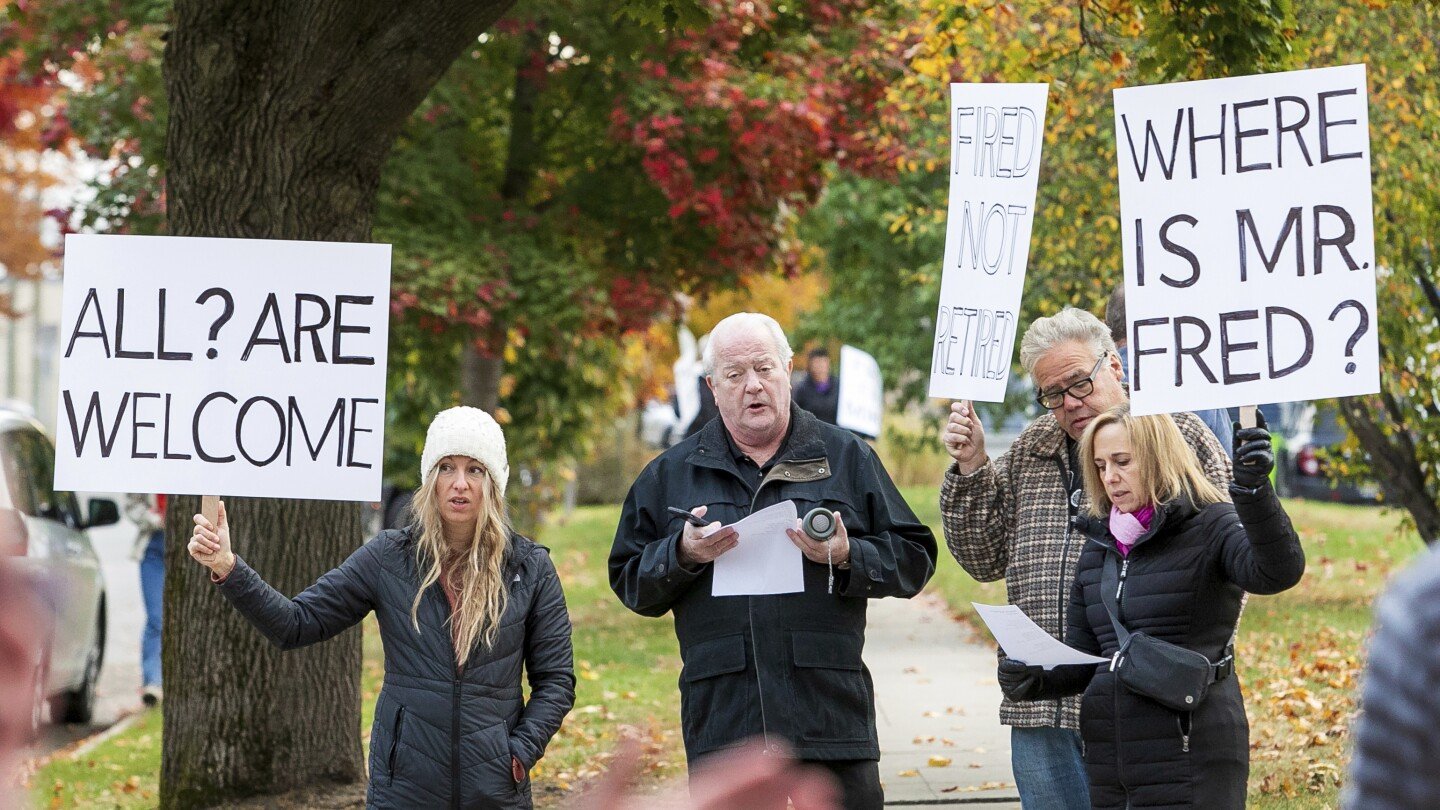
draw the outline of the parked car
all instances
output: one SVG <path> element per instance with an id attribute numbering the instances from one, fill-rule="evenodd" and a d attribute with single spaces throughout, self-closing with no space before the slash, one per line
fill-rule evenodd
<path id="1" fill-rule="evenodd" d="M 1376 503 L 1379 497 L 1379 485 L 1372 480 L 1333 480 L 1327 468 L 1327 459 L 1340 457 L 1345 451 L 1340 447 L 1346 437 L 1346 429 L 1340 422 L 1337 409 L 1332 405 L 1318 405 L 1312 402 L 1292 402 L 1259 406 L 1272 432 L 1276 454 L 1275 485 L 1277 492 L 1283 496 L 1351 503 Z"/>
<path id="2" fill-rule="evenodd" d="M 82 516 L 76 494 L 54 490 L 54 447 L 39 423 L 15 411 L 0 409 L 0 551 L 14 559 L 18 568 L 34 579 L 53 607 L 43 646 L 36 658 L 37 685 L 32 714 L 32 727 L 38 730 L 48 708 L 51 722 L 90 723 L 95 706 L 95 690 L 103 663 L 106 628 L 106 593 L 100 565 L 86 529 L 113 524 L 120 520 L 116 502 L 100 498 L 90 499 L 87 514 Z"/>

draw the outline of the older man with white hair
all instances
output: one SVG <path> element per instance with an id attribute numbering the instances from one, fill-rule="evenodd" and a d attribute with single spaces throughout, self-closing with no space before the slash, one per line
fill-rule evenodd
<path id="1" fill-rule="evenodd" d="M 1091 313 L 1068 307 L 1053 316 L 1037 319 L 1021 339 L 1021 365 L 1035 383 L 1038 404 L 1047 411 L 1029 425 L 1006 452 L 993 460 L 986 455 L 984 427 L 968 401 L 953 404 L 941 438 L 954 462 L 945 474 L 940 496 L 944 535 L 951 553 L 970 575 L 983 583 L 1005 578 L 1008 600 L 1058 639 L 1063 640 L 1067 605 L 1084 538 L 1070 523 L 1087 505 L 1077 455 L 1077 441 L 1093 418 L 1128 400 L 1120 359 L 1108 327 Z M 1079 732 L 1080 698 L 1001 704 L 1001 722 L 1012 727 L 1012 769 L 1025 810 L 1061 810 L 1091 806 Z M 1205 423 L 1189 412 L 1173 416 L 1209 480 L 1225 491 L 1231 478 L 1229 457 Z"/>
<path id="2" fill-rule="evenodd" d="M 702 360 L 721 417 L 656 458 L 638 477 L 625 501 L 609 562 L 612 588 L 628 608 L 648 617 L 672 613 L 684 665 L 680 681 L 683 736 L 689 761 L 757 736 L 831 772 L 842 788 L 847 809 L 882 807 L 873 685 L 862 659 L 867 599 L 886 596 L 911 597 L 920 591 L 933 573 L 937 552 L 934 536 L 905 503 L 873 450 L 851 433 L 822 422 L 791 403 L 792 351 L 779 325 L 765 314 L 739 313 L 722 320 L 711 333 Z M 801 514 L 820 506 L 831 513 L 837 526 L 831 539 L 819 542 L 794 529 L 787 534 L 803 555 L 803 592 L 772 595 L 712 596 L 713 561 L 736 548 L 738 537 L 731 524 L 756 511 L 789 499 Z M 673 506 L 703 519 L 692 522 L 668 508 Z"/>

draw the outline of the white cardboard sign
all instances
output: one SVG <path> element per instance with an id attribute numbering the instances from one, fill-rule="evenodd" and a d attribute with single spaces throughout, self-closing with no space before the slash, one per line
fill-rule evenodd
<path id="1" fill-rule="evenodd" d="M 1115 90 L 1114 98 L 1130 360 L 1131 403 L 1135 414 L 1147 414 L 1362 394 L 1380 390 L 1375 322 L 1375 264 L 1365 66 L 1349 66 Z"/>
<path id="2" fill-rule="evenodd" d="M 206 238 L 70 235 L 66 240 L 55 483 L 57 489 L 375 501 L 380 495 L 383 451 L 390 264 L 390 245 Z"/>
<path id="3" fill-rule="evenodd" d="M 1003 402 L 1012 361 L 1018 314 L 1027 266 L 1043 140 L 1048 84 L 951 84 L 950 116 L 952 125 L 949 204 L 945 251 L 928 396 Z"/>
<path id="4" fill-rule="evenodd" d="M 871 437 L 879 437 L 882 425 L 883 409 L 883 383 L 880 367 L 874 357 L 859 349 L 848 345 L 842 345 L 840 356 L 837 426 Z"/>

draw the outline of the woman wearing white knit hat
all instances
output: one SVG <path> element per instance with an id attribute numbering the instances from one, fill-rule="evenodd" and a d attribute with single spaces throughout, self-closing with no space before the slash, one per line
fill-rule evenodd
<path id="1" fill-rule="evenodd" d="M 190 554 L 211 569 L 216 586 L 247 619 L 280 648 L 288 649 L 326 640 L 375 611 L 385 651 L 385 682 L 376 704 L 371 736 L 368 808 L 429 806 L 531 808 L 529 774 L 575 701 L 570 625 L 561 585 L 546 550 L 508 528 L 504 498 L 508 469 L 503 431 L 493 418 L 477 408 L 458 407 L 439 412 L 429 427 L 421 461 L 421 483 L 413 500 L 414 523 L 405 529 L 384 531 L 292 600 L 280 595 L 230 549 L 230 530 L 222 501 L 217 525 L 196 514 Z M 522 700 L 522 663 L 532 690 L 528 701 Z"/>

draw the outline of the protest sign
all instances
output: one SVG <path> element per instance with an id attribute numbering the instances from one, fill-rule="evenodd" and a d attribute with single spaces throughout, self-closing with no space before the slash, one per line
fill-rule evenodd
<path id="1" fill-rule="evenodd" d="M 1340 67 L 1115 90 L 1114 97 L 1133 411 L 1144 414 L 1361 394 L 1380 390 L 1375 322 L 1375 267 L 1365 66 Z"/>
<path id="2" fill-rule="evenodd" d="M 1003 402 L 1011 365 L 1020 303 L 1028 257 L 1043 139 L 1048 86 L 1044 84 L 951 84 L 950 116 L 952 126 L 948 222 L 928 396 Z"/>
<path id="3" fill-rule="evenodd" d="M 71 235 L 66 240 L 55 483 L 58 489 L 375 501 L 380 495 L 383 450 L 390 259 L 389 245 L 204 238 Z"/>
<path id="4" fill-rule="evenodd" d="M 852 346 L 844 345 L 841 349 L 840 356 L 837 425 L 869 437 L 879 437 L 881 428 L 883 411 L 883 386 L 880 368 L 873 356 Z"/>

